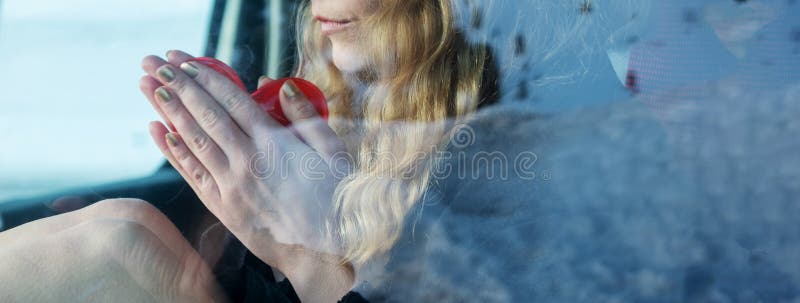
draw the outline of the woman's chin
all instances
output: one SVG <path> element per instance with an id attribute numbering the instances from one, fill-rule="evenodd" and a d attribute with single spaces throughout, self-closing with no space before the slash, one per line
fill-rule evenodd
<path id="1" fill-rule="evenodd" d="M 352 49 L 338 47 L 334 45 L 332 49 L 332 60 L 334 64 L 340 72 L 350 74 L 355 74 L 363 70 L 366 64 L 364 57 L 364 55 Z"/>

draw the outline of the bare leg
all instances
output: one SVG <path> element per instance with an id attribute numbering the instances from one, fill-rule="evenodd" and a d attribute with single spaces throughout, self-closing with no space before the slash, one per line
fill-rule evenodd
<path id="1" fill-rule="evenodd" d="M 72 301 L 92 301 L 104 297 L 110 298 L 114 301 L 129 300 L 140 303 L 145 297 L 157 302 L 219 302 L 224 300 L 209 268 L 169 220 L 156 209 L 144 201 L 129 199 L 116 199 L 103 201 L 77 211 L 32 222 L 0 234 L 0 302 Z"/>

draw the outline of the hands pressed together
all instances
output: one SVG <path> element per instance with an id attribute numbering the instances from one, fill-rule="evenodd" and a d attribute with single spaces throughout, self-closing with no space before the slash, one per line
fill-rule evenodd
<path id="1" fill-rule="evenodd" d="M 143 68 L 148 75 L 141 80 L 141 89 L 172 129 L 157 122 L 151 123 L 151 136 L 172 165 L 180 172 L 211 212 L 245 243 L 270 233 L 280 243 L 309 246 L 320 240 L 318 225 L 322 223 L 336 182 L 326 162 L 343 145 L 336 142 L 336 136 L 305 99 L 288 84 L 282 89 L 281 99 L 288 118 L 298 125 L 295 132 L 283 127 L 273 120 L 243 91 L 222 75 L 203 65 L 185 61 L 192 58 L 182 52 L 172 51 L 168 62 L 152 55 L 144 59 Z M 300 162 L 300 157 L 314 165 Z"/>
<path id="2" fill-rule="evenodd" d="M 180 51 L 169 51 L 166 60 L 152 55 L 143 59 L 142 66 L 147 74 L 140 82 L 140 88 L 169 126 L 156 122 L 151 123 L 150 132 L 158 147 L 194 190 L 209 210 L 246 246 L 258 257 L 287 275 L 304 301 L 314 301 L 315 296 L 333 296 L 333 293 L 307 292 L 304 287 L 328 285 L 328 289 L 337 289 L 343 296 L 352 284 L 354 278 L 351 268 L 341 265 L 337 243 L 331 243 L 325 233 L 325 224 L 330 212 L 332 196 L 340 175 L 349 168 L 343 143 L 294 84 L 289 81 L 281 88 L 280 101 L 285 114 L 292 124 L 290 128 L 282 126 L 262 110 L 249 95 L 224 76 L 206 66 L 189 61 L 192 57 Z M 262 79 L 260 85 L 272 80 Z"/>
<path id="3" fill-rule="evenodd" d="M 349 168 L 343 142 L 317 113 L 315 108 L 291 82 L 285 83 L 280 95 L 281 107 L 292 125 L 287 128 L 275 121 L 256 104 L 249 95 L 224 76 L 201 64 L 186 61 L 193 58 L 181 51 L 170 51 L 166 60 L 155 56 L 146 57 L 141 64 L 147 75 L 141 79 L 140 88 L 166 123 L 151 122 L 150 132 L 158 147 L 193 189 L 211 213 L 256 256 L 287 276 L 302 302 L 336 302 L 350 290 L 355 278 L 352 266 L 341 261 L 338 246 L 325 235 L 325 222 L 329 219 L 332 196 L 339 179 Z M 0 274 L 0 302 L 79 302 L 96 301 L 223 302 L 227 300 L 205 260 L 192 247 L 169 219 L 147 202 L 128 199 L 102 201 L 75 211 L 28 223 L 0 234 Z"/>

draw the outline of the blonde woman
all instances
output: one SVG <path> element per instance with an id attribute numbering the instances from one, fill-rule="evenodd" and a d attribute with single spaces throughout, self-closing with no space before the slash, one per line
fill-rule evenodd
<path id="1" fill-rule="evenodd" d="M 147 74 L 141 81 L 141 89 L 172 129 L 159 122 L 151 123 L 151 133 L 158 146 L 220 222 L 257 257 L 286 276 L 302 302 L 339 301 L 353 286 L 359 266 L 391 249 L 402 232 L 404 219 L 428 188 L 435 152 L 445 145 L 453 124 L 474 112 L 480 101 L 478 96 L 484 68 L 485 49 L 468 45 L 457 28 L 453 0 L 314 0 L 302 2 L 298 20 L 299 59 L 295 75 L 316 83 L 325 93 L 331 113 L 330 122 L 323 121 L 295 85 L 288 81 L 281 90 L 281 104 L 293 127 L 283 128 L 256 105 L 250 96 L 219 73 L 191 61 L 189 54 L 171 50 L 165 59 L 150 55 L 141 63 Z M 220 301 L 222 297 L 206 265 L 163 215 L 145 202 L 132 200 L 109 200 L 75 212 L 34 222 L 0 235 L 0 242 L 31 239 L 15 243 L 15 249 L 0 251 L 12 269 L 28 263 L 12 261 L 25 256 L 46 260 L 60 257 L 64 250 L 38 249 L 50 247 L 77 247 L 91 239 L 95 249 L 78 251 L 51 271 L 66 273 L 80 272 L 86 277 L 129 272 L 135 283 L 158 300 L 197 302 Z M 83 289 L 93 288 L 92 279 L 70 280 L 69 274 L 52 281 L 41 280 L 35 270 L 15 282 L 44 281 L 54 299 L 85 300 Z M 8 282 L 3 292 L 11 301 L 37 299 L 35 286 L 12 287 Z M 109 298 L 124 298 L 130 289 L 123 282 L 98 288 Z M 123 268 L 91 266 L 100 256 L 124 264 Z"/>
<path id="2" fill-rule="evenodd" d="M 402 231 L 403 219 L 427 189 L 434 159 L 431 155 L 446 142 L 451 124 L 477 110 L 486 50 L 466 44 L 456 27 L 452 0 L 371 1 L 367 0 L 313 0 L 304 2 L 299 13 L 299 60 L 295 75 L 314 82 L 325 92 L 331 111 L 330 124 L 323 121 L 296 87 L 289 81 L 282 88 L 281 103 L 293 125 L 292 132 L 282 127 L 261 111 L 248 94 L 211 69 L 189 61 L 189 55 L 174 50 L 166 59 L 147 57 L 142 64 L 149 76 L 142 81 L 142 89 L 165 120 L 174 125 L 174 132 L 161 123 L 151 124 L 151 133 L 162 151 L 198 194 L 203 202 L 236 237 L 257 256 L 286 274 L 302 297 L 305 287 L 293 268 L 282 268 L 281 253 L 274 250 L 276 243 L 291 245 L 298 251 L 318 252 L 333 264 L 361 264 L 391 248 Z M 353 275 L 349 267 L 341 267 L 347 275 Z"/>

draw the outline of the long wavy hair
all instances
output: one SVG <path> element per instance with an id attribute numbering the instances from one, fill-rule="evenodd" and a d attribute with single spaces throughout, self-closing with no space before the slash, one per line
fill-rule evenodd
<path id="1" fill-rule="evenodd" d="M 340 73 L 330 58 L 331 45 L 321 32 L 310 11 L 310 1 L 302 2 L 298 15 L 298 59 L 295 75 L 312 81 L 325 92 L 331 113 L 330 126 L 343 138 L 354 161 L 354 170 L 339 183 L 334 195 L 332 219 L 326 223 L 328 234 L 342 250 L 346 261 L 360 264 L 391 249 L 402 232 L 407 214 L 421 199 L 431 183 L 431 172 L 436 162 L 434 154 L 447 146 L 454 125 L 477 110 L 487 52 L 485 47 L 468 43 L 457 25 L 453 0 L 403 0 L 399 1 L 376 1 L 379 11 L 362 24 L 366 32 L 359 40 L 368 48 L 366 72 L 353 76 Z M 356 93 L 353 83 L 360 83 L 365 89 Z"/>

